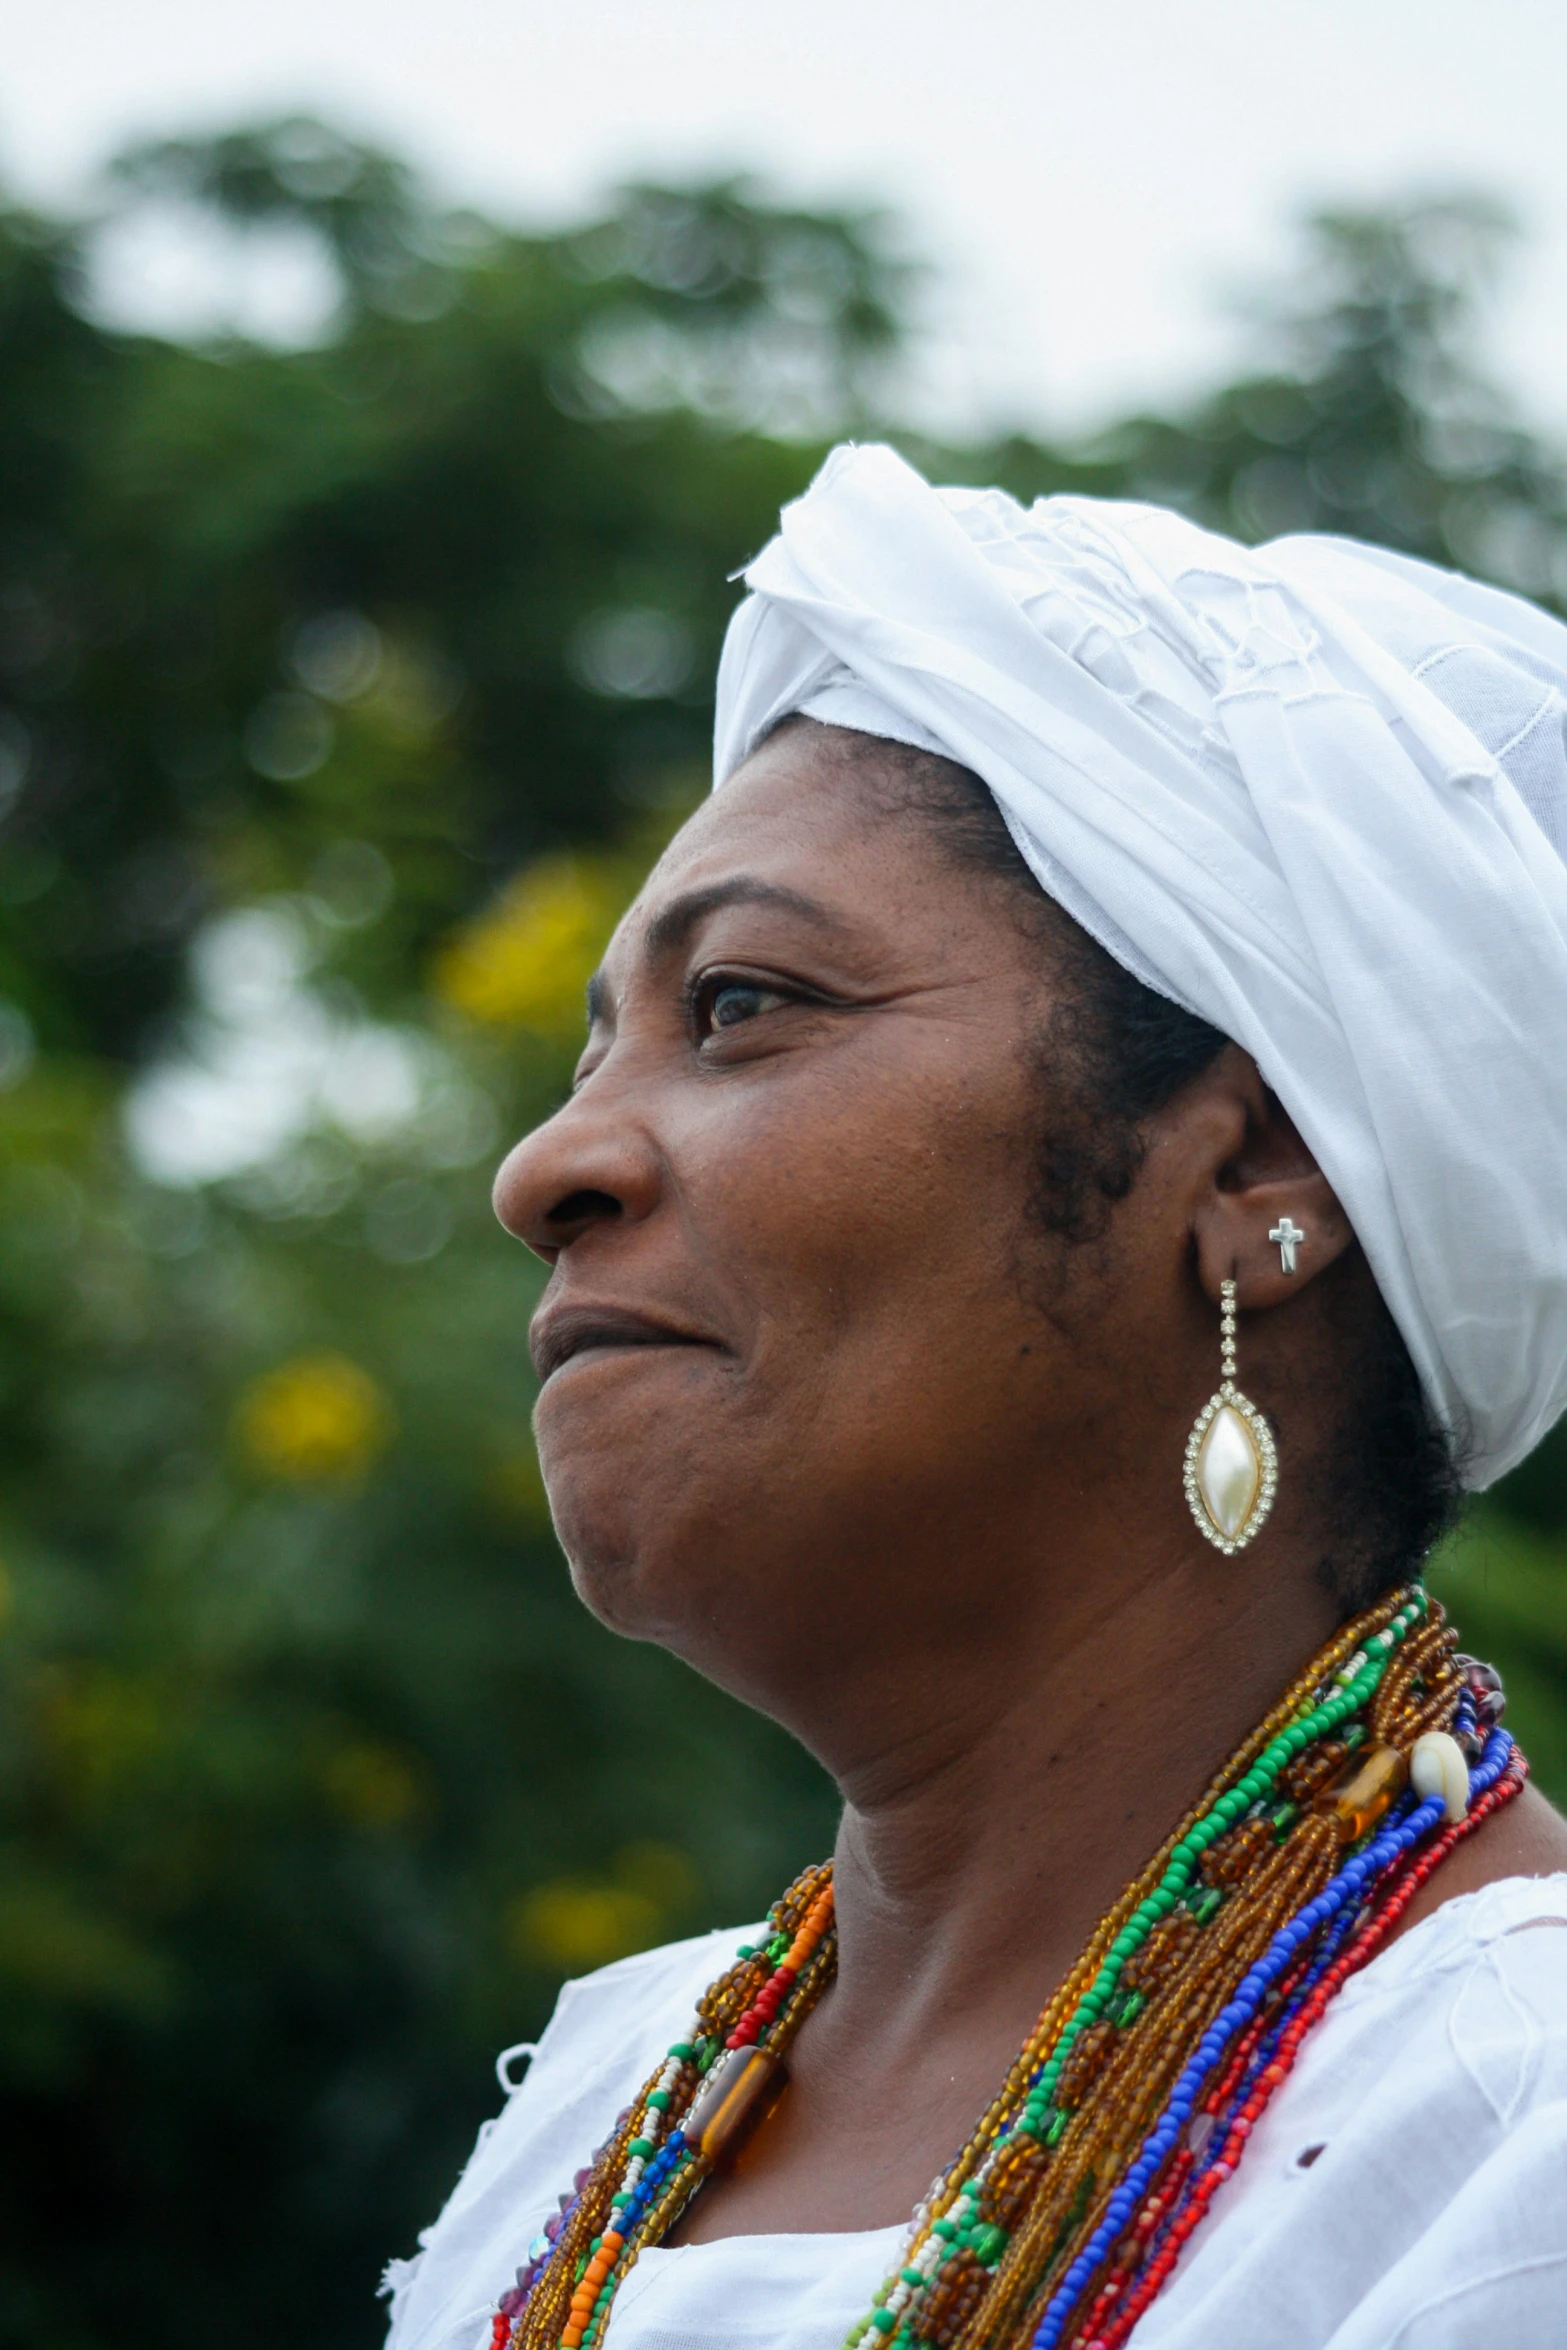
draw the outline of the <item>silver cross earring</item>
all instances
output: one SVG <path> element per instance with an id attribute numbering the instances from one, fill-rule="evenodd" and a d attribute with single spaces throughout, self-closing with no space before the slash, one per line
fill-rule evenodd
<path id="1" fill-rule="evenodd" d="M 1297 1271 L 1296 1248 L 1306 1237 L 1304 1230 L 1296 1225 L 1286 1213 L 1268 1235 L 1269 1241 L 1280 1246 L 1281 1270 L 1285 1275 L 1293 1275 Z"/>

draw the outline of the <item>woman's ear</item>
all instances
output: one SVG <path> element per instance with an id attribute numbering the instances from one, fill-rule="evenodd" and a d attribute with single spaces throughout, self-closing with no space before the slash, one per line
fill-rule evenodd
<path id="1" fill-rule="evenodd" d="M 1251 1057 L 1232 1044 L 1206 1074 L 1217 1090 L 1228 1095 L 1238 1142 L 1217 1163 L 1193 1218 L 1199 1277 L 1206 1294 L 1217 1304 L 1224 1279 L 1236 1280 L 1239 1306 L 1250 1311 L 1284 1303 L 1347 1250 L 1356 1238 L 1341 1205 L 1286 1111 L 1263 1081 Z"/>

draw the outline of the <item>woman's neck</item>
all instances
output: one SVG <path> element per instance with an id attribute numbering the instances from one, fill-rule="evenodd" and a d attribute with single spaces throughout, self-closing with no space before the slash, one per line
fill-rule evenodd
<path id="1" fill-rule="evenodd" d="M 1333 1629 L 1333 1609 L 1268 1576 L 1234 1580 L 1144 1559 L 1143 1570 L 1084 1579 L 1067 1598 L 1019 1584 L 1005 1607 L 988 1603 L 962 1638 L 883 1642 L 856 1674 L 837 1657 L 817 1748 L 846 1795 L 835 1860 L 838 1972 L 789 2051 L 794 2086 L 719 2195 L 702 2198 L 677 2232 L 680 2242 L 738 2233 L 878 2227 L 905 2216 L 996 2094 L 1037 2016 L 1108 1908 Z"/>
<path id="2" fill-rule="evenodd" d="M 946 1644 L 917 1671 L 912 1660 L 858 1719 L 881 1730 L 837 1771 L 846 1800 L 834 1866 L 840 1944 L 833 2033 L 900 2038 L 941 2029 L 942 2018 L 989 2004 L 1024 2028 L 1107 1909 L 1335 1625 L 1330 1600 L 1303 1604 L 1300 1584 L 1241 1572 L 1232 1580 L 1178 1562 L 1163 1572 L 1086 1584 L 1069 1610 L 1052 1605 L 1047 1626 L 1011 1619 L 958 1655 Z"/>

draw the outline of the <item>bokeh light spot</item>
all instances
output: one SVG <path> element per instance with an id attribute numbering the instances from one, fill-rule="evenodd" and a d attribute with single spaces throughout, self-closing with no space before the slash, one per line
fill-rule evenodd
<path id="1" fill-rule="evenodd" d="M 323 1352 L 286 1362 L 254 1382 L 241 1399 L 236 1421 L 241 1444 L 253 1465 L 271 1477 L 298 1483 L 351 1482 L 362 1476 L 385 1447 L 392 1430 L 392 1410 L 378 1386 L 366 1372 L 342 1354 Z"/>

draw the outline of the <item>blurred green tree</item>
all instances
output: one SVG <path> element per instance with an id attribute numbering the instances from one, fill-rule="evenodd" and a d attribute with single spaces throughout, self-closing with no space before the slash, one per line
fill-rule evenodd
<path id="1" fill-rule="evenodd" d="M 574 1607 L 550 1537 L 528 1432 L 530 1270 L 495 1238 L 485 1195 L 495 1145 L 555 1099 L 574 1055 L 582 983 L 643 865 L 700 789 L 729 577 L 835 434 L 892 412 L 913 272 L 886 220 L 777 207 L 741 185 L 631 189 L 586 228 L 530 237 L 442 208 L 397 160 L 299 119 L 124 157 L 93 222 L 0 216 L 0 2055 L 8 2118 L 0 2344 L 67 2350 L 113 2324 L 128 2345 L 372 2343 L 376 2267 L 433 2210 L 487 2107 L 489 2054 L 540 2023 L 561 1973 L 760 1904 L 831 1832 L 830 1791 L 789 1743 L 659 1656 L 609 1640 Z M 1459 205 L 1322 223 L 1274 367 L 1179 420 L 1140 419 L 1078 451 L 1029 442 L 916 453 L 954 475 L 1173 498 L 1249 535 L 1303 525 L 1359 529 L 1554 595 L 1565 577 L 1562 477 L 1469 372 L 1465 339 L 1491 220 Z M 337 317 L 316 348 L 178 344 L 108 329 L 93 300 L 95 239 L 147 204 L 216 213 L 240 237 L 280 226 L 316 239 L 337 285 Z M 1567 1787 L 1567 1666 L 1558 1599 L 1567 1475 L 1557 1451 L 1500 1495 L 1452 1572 L 1508 1663 L 1544 1769 Z"/>

